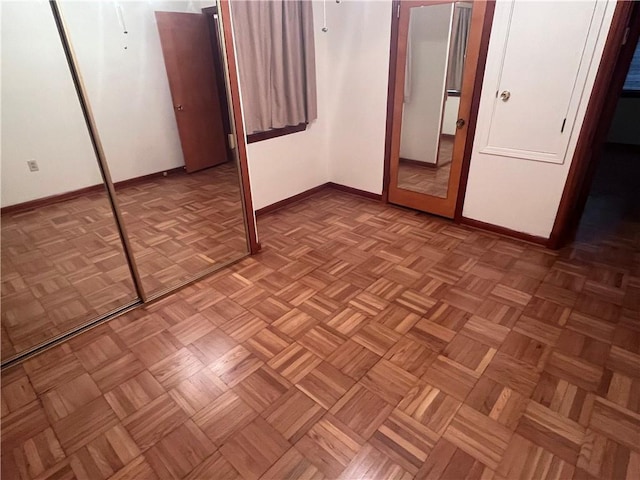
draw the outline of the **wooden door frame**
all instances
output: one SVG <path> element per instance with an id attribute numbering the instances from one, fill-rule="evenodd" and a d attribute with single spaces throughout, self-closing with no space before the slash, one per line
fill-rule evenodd
<path id="1" fill-rule="evenodd" d="M 640 3 L 634 2 L 618 1 L 614 13 L 580 133 L 554 223 L 550 236 L 546 244 L 548 248 L 557 249 L 562 247 L 573 239 L 586 204 L 598 161 L 599 155 L 602 151 L 624 83 L 625 79 L 640 33 Z M 625 34 L 627 38 L 626 44 L 622 45 Z"/>
<path id="2" fill-rule="evenodd" d="M 495 9 L 495 0 L 487 0 L 486 7 L 480 41 L 475 80 L 472 92 L 470 113 L 467 122 L 467 138 L 463 155 L 459 187 L 455 202 L 454 221 L 458 222 L 462 221 L 462 208 L 466 190 L 471 154 L 477 121 L 477 116 L 485 69 L 490 35 Z M 391 173 L 392 138 L 398 56 L 399 19 L 398 10 L 400 6 L 400 0 L 392 0 L 388 82 L 385 140 L 382 202 L 389 203 L 389 188 Z"/>
<path id="3" fill-rule="evenodd" d="M 232 134 L 231 122 L 229 112 L 229 103 L 226 91 L 226 79 L 224 73 L 224 62 L 221 56 L 223 53 L 222 46 L 219 41 L 220 27 L 217 21 L 218 9 L 217 5 L 206 7 L 201 9 L 202 13 L 206 16 L 209 29 L 209 35 L 212 49 L 215 75 L 218 86 L 218 90 L 219 100 L 222 112 L 224 133 L 226 137 L 227 156 L 228 160 L 233 158 L 233 152 L 228 141 L 228 136 Z"/>
<path id="4" fill-rule="evenodd" d="M 252 255 L 258 253 L 261 249 L 261 245 L 258 239 L 257 232 L 255 214 L 252 199 L 248 163 L 246 138 L 243 121 L 240 95 L 238 71 L 232 26 L 230 6 L 230 0 L 218 0 L 218 20 L 222 26 L 223 42 L 223 50 L 226 56 L 227 81 L 231 103 L 229 112 L 235 132 L 235 140 L 238 159 L 241 191 L 243 198 L 245 225 L 249 242 L 249 250 Z"/>

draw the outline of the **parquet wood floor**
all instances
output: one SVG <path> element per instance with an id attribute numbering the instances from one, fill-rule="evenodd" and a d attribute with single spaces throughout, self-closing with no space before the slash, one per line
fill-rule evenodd
<path id="1" fill-rule="evenodd" d="M 29 211 L 3 215 L 1 220 L 2 296 L 2 356 L 3 360 L 110 311 L 137 298 L 105 193 L 87 195 Z M 223 165 L 190 175 L 178 174 L 116 189 L 117 195 L 145 289 L 149 293 L 175 285 L 214 265 L 246 253 L 246 245 L 237 174 L 232 164 Z"/>
<path id="2" fill-rule="evenodd" d="M 453 152 L 453 140 L 448 136 L 442 136 L 439 145 L 439 159 L 437 168 L 429 167 L 424 167 L 414 163 L 408 163 L 401 160 L 398 166 L 398 187 L 404 189 L 443 198 L 447 197 L 448 186 Z"/>
<path id="3" fill-rule="evenodd" d="M 338 192 L 325 190 L 302 202 L 259 219 L 263 251 L 146 308 L 133 311 L 8 370 L 2 374 L 2 473 L 5 478 L 89 478 L 94 479 L 207 478 L 367 478 L 535 479 L 638 478 L 640 460 L 640 233 L 637 224 L 596 243 L 578 243 L 560 253 L 459 226 L 447 221 Z"/>

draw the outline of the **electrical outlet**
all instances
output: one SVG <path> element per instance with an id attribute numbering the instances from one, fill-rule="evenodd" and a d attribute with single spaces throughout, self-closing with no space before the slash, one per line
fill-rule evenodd
<path id="1" fill-rule="evenodd" d="M 39 168 L 37 162 L 34 160 L 30 160 L 26 162 L 28 163 L 27 164 L 30 172 L 35 172 L 39 171 Z"/>

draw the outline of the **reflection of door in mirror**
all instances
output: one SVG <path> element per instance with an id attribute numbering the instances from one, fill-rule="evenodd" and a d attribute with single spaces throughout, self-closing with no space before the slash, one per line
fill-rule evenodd
<path id="1" fill-rule="evenodd" d="M 116 195 L 147 299 L 157 297 L 248 254 L 239 175 L 235 154 L 229 155 L 225 125 L 230 124 L 225 104 L 224 64 L 217 31 L 211 28 L 211 11 L 217 8 L 214 1 L 194 2 L 167 2 L 160 0 L 116 2 L 80 2 L 61 0 L 62 11 L 85 83 L 104 146 L 106 159 L 114 180 Z"/>
<path id="2" fill-rule="evenodd" d="M 446 216 L 453 216 L 467 131 L 466 125 L 475 78 L 464 81 L 466 71 L 475 76 L 480 37 L 482 30 L 485 6 L 481 2 L 477 5 L 467 2 L 434 3 L 427 1 L 400 2 L 400 13 L 394 99 L 394 115 L 392 120 L 391 179 L 389 187 L 389 200 L 395 203 Z M 472 26 L 472 11 L 476 15 L 472 56 L 467 55 Z M 469 62 L 474 63 L 469 70 Z"/>
<path id="3" fill-rule="evenodd" d="M 211 48 L 209 25 L 205 14 L 155 11 L 155 15 L 170 89 L 174 105 L 174 110 L 187 173 L 218 165 L 227 161 L 226 140 L 214 62 L 214 53 Z"/>
<path id="4" fill-rule="evenodd" d="M 2 5 L 1 31 L 2 59 L 1 84 L 2 123 L 1 230 L 1 359 L 3 364 L 87 325 L 136 304 L 138 297 L 110 200 L 91 141 L 50 7 L 47 2 L 7 2 Z"/>

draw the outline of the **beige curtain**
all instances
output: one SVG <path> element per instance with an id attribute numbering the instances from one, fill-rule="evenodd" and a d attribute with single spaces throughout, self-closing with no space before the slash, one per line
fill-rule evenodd
<path id="1" fill-rule="evenodd" d="M 274 0 L 262 1 L 232 0 L 231 4 L 242 98 L 247 134 L 313 121 L 317 116 L 315 57 L 312 4 L 307 0 Z"/>
<path id="2" fill-rule="evenodd" d="M 456 5 L 454 10 L 453 21 L 452 43 L 450 47 L 449 60 L 446 85 L 448 90 L 460 91 L 462 87 L 463 72 L 471 17 L 471 8 L 464 5 Z"/>

